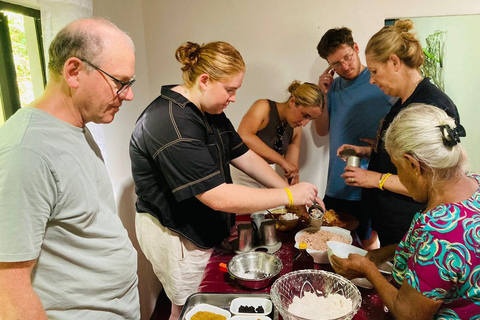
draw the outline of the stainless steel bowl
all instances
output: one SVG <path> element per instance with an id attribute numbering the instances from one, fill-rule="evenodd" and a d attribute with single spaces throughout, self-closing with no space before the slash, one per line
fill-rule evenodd
<path id="1" fill-rule="evenodd" d="M 250 252 L 236 255 L 227 263 L 227 269 L 230 275 L 242 286 L 249 289 L 260 289 L 269 286 L 277 277 L 282 269 L 283 265 L 280 259 L 275 255 L 263 252 Z"/>

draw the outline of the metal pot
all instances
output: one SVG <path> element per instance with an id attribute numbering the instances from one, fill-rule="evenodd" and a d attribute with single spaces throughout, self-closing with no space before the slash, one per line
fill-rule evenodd
<path id="1" fill-rule="evenodd" d="M 236 255 L 228 262 L 227 269 L 231 277 L 235 279 L 239 285 L 249 289 L 259 289 L 264 288 L 272 284 L 279 274 L 283 267 L 281 260 L 275 255 L 264 252 L 250 252 Z"/>

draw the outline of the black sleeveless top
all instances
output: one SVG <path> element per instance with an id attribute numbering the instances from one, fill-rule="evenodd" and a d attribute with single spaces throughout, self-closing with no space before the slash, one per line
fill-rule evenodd
<path id="1" fill-rule="evenodd" d="M 369 207 L 370 214 L 372 219 L 372 228 L 377 231 L 382 246 L 400 242 L 408 230 L 415 214 L 424 208 L 425 204 L 417 202 L 410 197 L 385 190 L 383 191 L 376 188 L 369 189 L 365 188 L 362 194 L 362 199 Z M 397 174 L 397 170 L 385 148 L 384 139 L 384 133 L 398 113 L 412 103 L 423 103 L 432 105 L 444 110 L 450 117 L 454 118 L 456 123 L 460 123 L 459 113 L 456 106 L 450 98 L 433 84 L 431 83 L 429 78 L 425 78 L 418 85 L 410 97 L 403 103 L 399 99 L 385 117 L 381 125 L 378 138 L 377 151 L 373 150 L 371 156 L 368 169 L 376 172 Z"/>
<path id="2" fill-rule="evenodd" d="M 279 115 L 276 102 L 267 99 L 270 107 L 269 117 L 269 121 L 266 127 L 255 134 L 268 146 L 283 156 L 286 153 L 293 136 L 293 129 L 288 123 L 282 124 Z M 279 143 L 278 140 L 280 140 L 284 143 L 278 151 L 275 147 L 275 145 L 279 146 L 283 143 Z M 283 130 L 283 136 L 281 134 Z"/>

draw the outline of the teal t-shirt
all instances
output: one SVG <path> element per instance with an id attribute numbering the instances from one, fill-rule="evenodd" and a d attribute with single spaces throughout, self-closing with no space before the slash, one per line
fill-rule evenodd
<path id="1" fill-rule="evenodd" d="M 327 104 L 330 120 L 330 143 L 329 147 L 330 153 L 328 174 L 326 191 L 326 195 L 339 199 L 357 201 L 361 200 L 361 188 L 346 185 L 344 179 L 340 177 L 344 172 L 346 163 L 336 155 L 339 147 L 344 144 L 361 145 L 367 145 L 359 138 L 367 138 L 374 139 L 376 134 L 377 129 L 381 120 L 391 108 L 390 97 L 386 95 L 375 85 L 370 84 L 370 73 L 366 67 L 355 80 L 348 81 L 340 77 L 336 78 L 329 90 L 327 94 Z M 368 165 L 367 159 L 362 159 L 361 167 L 366 169 Z"/>
<path id="2" fill-rule="evenodd" d="M 27 107 L 20 110 L 0 128 L 0 222 L 0 262 L 14 262 L 38 259 L 32 274 L 33 287 L 49 317 L 55 319 L 140 319 L 137 284 L 137 254 L 116 212 L 112 186 L 99 149 L 88 130 L 72 126 L 38 109 Z"/>

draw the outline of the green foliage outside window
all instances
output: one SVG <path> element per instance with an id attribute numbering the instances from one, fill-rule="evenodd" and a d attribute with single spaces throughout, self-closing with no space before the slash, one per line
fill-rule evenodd
<path id="1" fill-rule="evenodd" d="M 30 8 L 2 1 L 0 1 L 0 125 L 22 107 L 28 105 L 37 97 L 43 93 L 46 82 L 46 76 L 41 31 L 40 11 Z"/>
<path id="2" fill-rule="evenodd" d="M 28 105 L 30 103 L 34 100 L 34 96 L 30 65 L 26 41 L 26 37 L 24 23 L 24 17 L 23 15 L 10 12 L 4 12 L 8 18 L 8 22 L 11 39 L 13 56 L 14 58 L 17 81 L 20 97 L 20 101 L 22 106 Z"/>

